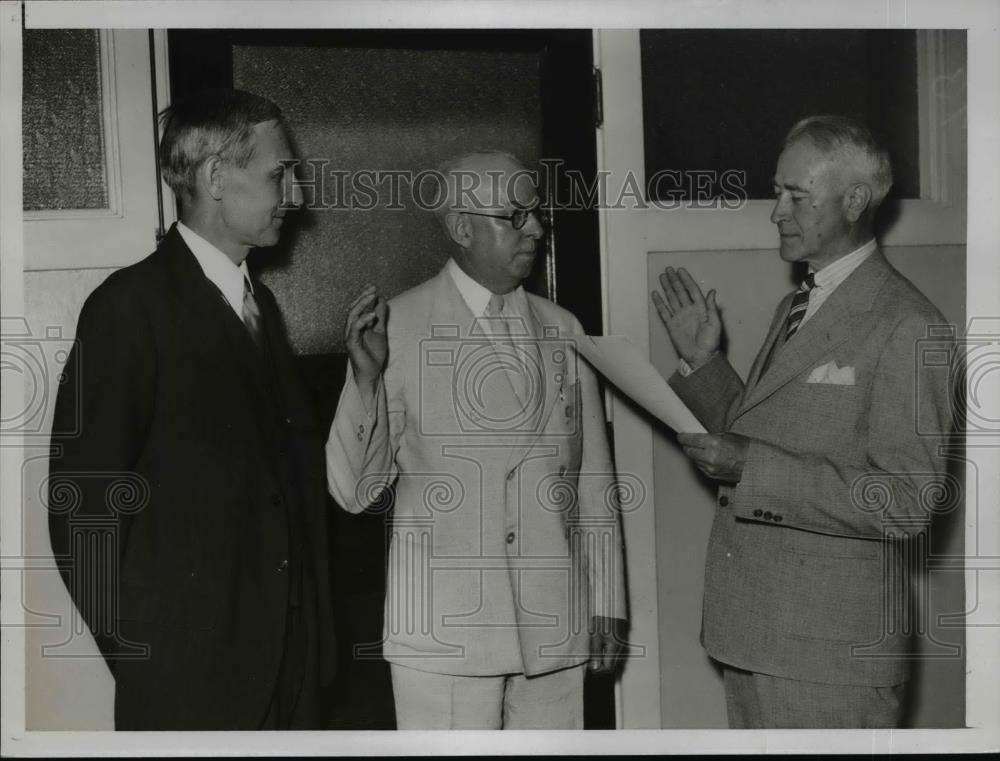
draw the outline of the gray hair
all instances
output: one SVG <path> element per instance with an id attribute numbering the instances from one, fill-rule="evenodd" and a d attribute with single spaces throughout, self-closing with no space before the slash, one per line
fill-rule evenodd
<path id="1" fill-rule="evenodd" d="M 488 178 L 478 171 L 465 168 L 476 158 L 487 156 L 500 157 L 506 159 L 519 166 L 524 166 L 520 159 L 507 152 L 496 150 L 476 150 L 452 158 L 442 163 L 436 170 L 437 181 L 441 184 L 440 193 L 437 198 L 435 213 L 443 225 L 448 214 L 456 210 L 470 208 L 466 202 L 471 191 L 482 189 L 482 181 L 496 182 L 499 189 L 499 179 L 492 176 Z M 485 208 L 482 203 L 482 195 L 478 193 L 471 193 L 476 198 L 472 202 L 472 208 L 478 209 Z M 476 184 L 472 188 L 465 180 L 471 180 Z"/>
<path id="2" fill-rule="evenodd" d="M 254 146 L 253 131 L 256 124 L 273 120 L 283 123 L 282 113 L 278 106 L 266 98 L 240 90 L 220 89 L 202 91 L 165 109 L 161 114 L 162 136 L 159 148 L 160 165 L 165 181 L 180 199 L 190 199 L 194 196 L 197 169 L 211 156 L 217 155 L 225 161 L 239 167 L 245 167 L 252 158 Z"/>
<path id="3" fill-rule="evenodd" d="M 885 198 L 893 182 L 892 167 L 888 152 L 876 139 L 870 130 L 855 119 L 837 115 L 817 115 L 805 118 L 794 125 L 785 137 L 782 146 L 786 147 L 800 140 L 807 139 L 828 156 L 841 158 L 868 180 L 872 190 L 870 206 L 872 214 Z"/>

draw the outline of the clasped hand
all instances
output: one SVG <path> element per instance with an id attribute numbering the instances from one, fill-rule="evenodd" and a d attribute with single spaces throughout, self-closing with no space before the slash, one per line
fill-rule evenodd
<path id="1" fill-rule="evenodd" d="M 705 475 L 716 480 L 735 484 L 741 480 L 750 440 L 744 436 L 732 433 L 707 434 L 679 433 L 677 439 L 685 453 Z"/>

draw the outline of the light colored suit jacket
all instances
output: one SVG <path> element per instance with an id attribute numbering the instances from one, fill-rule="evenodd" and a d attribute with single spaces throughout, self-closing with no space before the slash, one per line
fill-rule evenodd
<path id="1" fill-rule="evenodd" d="M 908 673 L 906 636 L 914 622 L 905 618 L 913 565 L 903 565 L 902 543 L 882 541 L 886 535 L 916 534 L 926 528 L 933 511 L 934 484 L 944 479 L 945 464 L 937 446 L 951 428 L 947 370 L 922 359 L 920 342 L 928 340 L 928 326 L 946 323 L 936 308 L 877 251 L 836 289 L 829 299 L 785 344 L 781 340 L 792 294 L 781 303 L 745 386 L 721 354 L 685 378 L 676 373 L 669 382 L 711 432 L 730 431 L 751 438 L 741 482 L 720 487 L 706 565 L 702 642 L 711 657 L 746 670 L 815 682 L 882 686 L 904 682 Z"/>
<path id="2" fill-rule="evenodd" d="M 364 408 L 350 369 L 326 447 L 329 491 L 347 511 L 393 508 L 387 578 L 383 652 L 385 659 L 421 670 L 463 675 L 539 674 L 584 662 L 588 657 L 588 625 L 591 616 L 626 617 L 620 523 L 615 501 L 615 482 L 598 387 L 592 371 L 576 355 L 571 337 L 583 333 L 575 317 L 550 301 L 528 294 L 530 316 L 521 336 L 514 329 L 513 341 L 526 342 L 540 367 L 538 392 L 523 413 L 507 374 L 490 372 L 497 367 L 495 350 L 446 271 L 390 301 L 388 325 L 389 358 L 372 415 Z"/>

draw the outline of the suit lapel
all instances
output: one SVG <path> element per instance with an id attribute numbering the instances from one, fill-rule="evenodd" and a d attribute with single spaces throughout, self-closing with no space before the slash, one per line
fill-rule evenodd
<path id="1" fill-rule="evenodd" d="M 251 403 L 259 406 L 266 397 L 266 388 L 256 347 L 246 328 L 216 287 L 205 275 L 193 254 L 173 226 L 166 236 L 162 247 L 172 289 L 172 300 L 180 306 L 177 329 L 188 334 L 188 346 L 222 378 L 222 382 L 236 394 L 240 388 L 246 388 L 253 397 Z"/>
<path id="2" fill-rule="evenodd" d="M 744 398 L 733 419 L 739 417 L 766 399 L 815 363 L 827 356 L 838 345 L 849 338 L 871 309 L 875 298 L 890 269 L 889 265 L 880 251 L 876 251 L 841 283 L 815 314 L 784 344 L 780 344 L 780 334 L 788 309 L 787 305 L 780 309 L 766 340 L 774 353 L 766 370 L 762 370 L 768 352 L 762 351 L 755 362 Z M 789 301 L 793 294 L 789 294 L 785 301 Z"/>
<path id="3" fill-rule="evenodd" d="M 554 355 L 559 351 L 559 343 L 567 337 L 560 336 L 555 340 L 547 340 L 543 323 L 534 306 L 529 298 L 528 303 L 529 314 L 526 320 L 530 341 L 527 347 L 529 354 L 526 361 L 534 364 L 540 374 L 536 381 L 533 392 L 536 396 L 528 400 L 528 409 L 531 415 L 526 415 L 521 427 L 523 434 L 519 439 L 508 460 L 508 471 L 518 465 L 532 450 L 537 440 L 544 431 L 564 381 L 557 383 L 555 379 L 559 377 L 565 378 L 565 358 L 562 363 L 563 372 L 559 372 L 560 366 Z M 541 394 L 540 403 L 536 402 L 537 394 Z M 563 350 L 562 355 L 567 358 L 570 354 Z"/>
<path id="4" fill-rule="evenodd" d="M 791 292 L 783 299 L 776 311 L 764 343 L 753 364 L 746 385 L 748 389 L 753 388 L 759 381 L 765 367 L 770 364 L 769 360 L 773 359 L 772 354 L 777 351 L 782 329 L 787 319 L 787 315 L 795 292 Z"/>

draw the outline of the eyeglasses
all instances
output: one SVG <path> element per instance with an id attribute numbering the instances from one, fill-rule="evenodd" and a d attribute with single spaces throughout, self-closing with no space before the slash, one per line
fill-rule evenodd
<path id="1" fill-rule="evenodd" d="M 461 213 L 491 218 L 502 219 L 510 222 L 514 230 L 518 230 L 524 227 L 528 220 L 529 216 L 534 215 L 539 222 L 544 225 L 544 219 L 541 212 L 541 206 L 537 205 L 529 209 L 516 208 L 511 215 L 501 215 L 467 211 L 462 211 Z"/>

